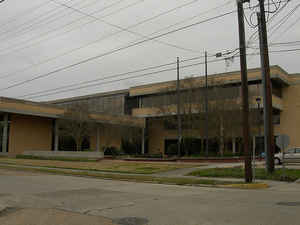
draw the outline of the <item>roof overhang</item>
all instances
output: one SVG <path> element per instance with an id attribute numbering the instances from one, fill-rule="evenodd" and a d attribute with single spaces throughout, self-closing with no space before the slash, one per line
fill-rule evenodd
<path id="1" fill-rule="evenodd" d="M 61 107 L 53 105 L 46 104 L 27 101 L 15 99 L 0 97 L 0 112 L 10 113 L 17 114 L 33 116 L 49 118 L 57 119 L 63 117 L 66 111 L 66 108 Z M 121 115 L 114 115 L 106 114 L 92 113 L 89 115 L 94 122 L 107 124 L 118 125 L 143 128 L 145 127 L 145 120 L 141 118 L 136 118 L 131 116 Z"/>

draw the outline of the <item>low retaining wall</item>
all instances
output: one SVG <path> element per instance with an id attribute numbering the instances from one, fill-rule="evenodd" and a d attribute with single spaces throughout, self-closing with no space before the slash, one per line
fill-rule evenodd
<path id="1" fill-rule="evenodd" d="M 100 159 L 104 158 L 104 156 L 103 152 L 81 152 L 59 151 L 25 151 L 22 155 L 28 156 L 41 157 L 49 158 L 53 157 L 53 158 L 57 157 L 64 158 L 72 158 L 77 159 L 75 158 L 94 159 Z"/>

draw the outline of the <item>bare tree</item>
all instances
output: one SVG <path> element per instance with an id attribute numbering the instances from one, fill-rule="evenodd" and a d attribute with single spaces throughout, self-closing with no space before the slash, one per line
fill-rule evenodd
<path id="1" fill-rule="evenodd" d="M 67 106 L 67 108 L 62 118 L 60 119 L 59 120 L 60 134 L 64 136 L 69 136 L 73 138 L 76 144 L 76 151 L 81 151 L 82 149 L 82 144 L 85 138 L 89 138 L 90 135 L 93 131 L 95 126 L 93 120 L 90 118 L 89 105 L 84 103 L 74 103 L 71 105 Z"/>
<path id="2" fill-rule="evenodd" d="M 142 150 L 142 134 L 143 136 L 142 130 L 141 128 L 126 126 L 120 126 L 121 135 L 122 139 L 122 147 L 126 154 L 141 154 Z"/>
<path id="3" fill-rule="evenodd" d="M 242 137 L 242 115 L 240 86 L 232 84 L 225 84 L 223 80 L 210 78 L 209 81 L 209 87 L 207 91 L 208 97 L 208 136 L 216 141 L 219 147 L 218 151 L 219 155 L 223 156 L 226 150 L 226 142 L 233 137 Z M 199 138 L 205 129 L 205 93 L 206 91 L 202 84 L 192 77 L 189 77 L 182 80 L 180 90 L 182 123 L 183 129 L 182 134 L 184 139 Z M 154 102 L 153 105 L 158 109 L 158 113 L 162 116 L 158 118 L 175 130 L 177 126 L 176 112 L 176 92 L 174 92 L 174 87 L 163 89 L 163 95 L 158 98 L 153 98 Z M 250 123 L 256 119 L 255 113 L 250 113 Z M 249 97 L 251 99 L 254 93 L 249 92 Z"/>

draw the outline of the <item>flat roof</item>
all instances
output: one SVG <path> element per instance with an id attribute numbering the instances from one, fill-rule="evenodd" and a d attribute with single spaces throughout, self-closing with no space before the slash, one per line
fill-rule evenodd
<path id="1" fill-rule="evenodd" d="M 12 113 L 17 114 L 34 116 L 50 118 L 61 118 L 64 114 L 66 112 L 66 108 L 52 104 L 41 103 L 35 102 L 16 99 L 3 97 L 0 97 L 0 112 Z M 95 122 L 100 123 L 110 124 L 144 128 L 145 126 L 145 119 L 124 115 L 112 115 L 101 113 L 91 113 L 90 116 Z"/>
<path id="2" fill-rule="evenodd" d="M 108 92 L 102 92 L 93 94 L 74 97 L 60 99 L 48 101 L 47 101 L 43 103 L 54 104 L 59 104 L 64 103 L 77 101 L 81 100 L 85 100 L 98 97 L 104 97 L 116 95 L 128 95 L 129 93 L 129 89 L 125 89 L 121 90 L 117 90 Z"/>
<path id="3" fill-rule="evenodd" d="M 130 96 L 138 96 L 154 94 L 172 91 L 176 90 L 176 80 L 157 83 L 143 85 L 130 88 L 129 92 Z M 214 81 L 217 85 L 224 84 L 229 84 L 240 83 L 241 81 L 240 71 L 234 71 L 232 72 L 213 74 L 209 75 L 208 78 L 209 85 L 214 85 Z M 271 73 L 271 79 L 275 80 L 282 83 L 284 85 L 289 85 L 289 77 L 287 72 L 279 66 L 275 65 L 270 67 Z M 192 85 L 195 87 L 205 87 L 205 76 L 200 76 L 196 77 L 192 77 L 189 79 L 181 79 L 181 88 L 185 89 Z M 261 80 L 261 68 L 255 68 L 251 69 L 248 69 L 248 81 L 252 81 Z M 192 83 L 188 82 L 192 80 Z"/>

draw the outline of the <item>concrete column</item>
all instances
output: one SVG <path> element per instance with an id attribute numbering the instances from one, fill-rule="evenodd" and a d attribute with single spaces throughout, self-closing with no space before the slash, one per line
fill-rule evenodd
<path id="1" fill-rule="evenodd" d="M 253 153 L 252 151 L 253 154 L 255 152 L 256 144 L 256 136 L 253 136 L 253 145 L 252 149 Z"/>
<path id="2" fill-rule="evenodd" d="M 138 97 L 138 107 L 141 108 L 142 108 L 142 98 L 140 97 Z"/>
<path id="3" fill-rule="evenodd" d="M 6 113 L 4 114 L 3 129 L 2 144 L 2 152 L 8 152 L 8 113 Z"/>
<path id="4" fill-rule="evenodd" d="M 59 149 L 59 127 L 57 119 L 55 119 L 54 124 L 54 151 L 58 151 Z"/>
<path id="5" fill-rule="evenodd" d="M 232 138 L 232 153 L 235 154 L 236 154 L 236 138 L 234 138 L 236 137 Z"/>
<path id="6" fill-rule="evenodd" d="M 101 151 L 100 146 L 100 129 L 99 125 L 97 125 L 96 132 L 96 151 L 99 152 Z"/>
<path id="7" fill-rule="evenodd" d="M 145 128 L 142 128 L 142 155 L 146 154 L 145 153 L 145 137 L 146 131 L 145 133 Z"/>

